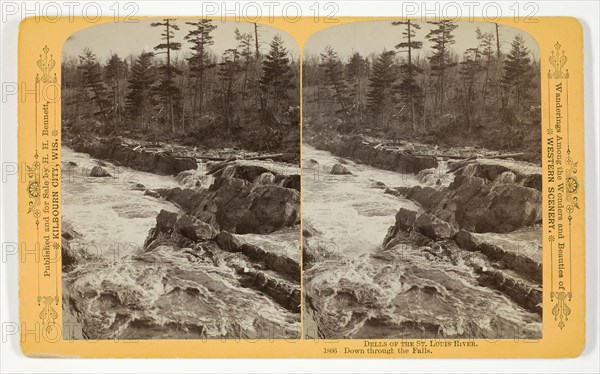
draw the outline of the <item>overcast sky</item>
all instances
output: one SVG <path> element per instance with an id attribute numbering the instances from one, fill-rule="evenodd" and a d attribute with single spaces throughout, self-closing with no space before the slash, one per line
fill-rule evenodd
<path id="1" fill-rule="evenodd" d="M 403 40 L 401 34 L 407 26 L 393 26 L 390 21 L 366 21 L 364 22 L 355 22 L 332 27 L 315 34 L 307 42 L 305 46 L 304 55 L 311 55 L 320 54 L 328 45 L 333 47 L 338 53 L 340 57 L 346 58 L 356 51 L 367 57 L 371 53 L 380 53 L 384 50 L 394 50 L 396 45 Z M 482 32 L 495 32 L 495 23 L 457 21 L 458 26 L 453 32 L 456 43 L 450 47 L 460 56 L 467 48 L 477 47 L 476 28 L 480 28 Z M 529 34 L 509 26 L 499 25 L 501 48 L 502 52 L 508 52 L 513 39 L 517 34 L 521 34 L 533 56 L 537 59 L 539 55 L 539 49 L 537 43 Z M 416 31 L 416 41 L 423 41 L 423 49 L 416 51 L 416 55 L 427 56 L 430 52 L 431 44 L 425 37 L 434 26 L 425 22 L 413 21 L 421 24 L 421 29 Z"/>
<path id="2" fill-rule="evenodd" d="M 113 52 L 123 57 L 139 54 L 143 51 L 154 51 L 154 46 L 160 43 L 162 28 L 151 27 L 150 24 L 157 20 L 140 20 L 136 23 L 110 23 L 92 26 L 73 34 L 64 44 L 63 57 L 76 57 L 81 54 L 84 48 L 88 47 L 102 60 L 106 60 Z M 313 35 L 306 43 L 304 52 L 305 56 L 319 54 L 329 45 L 335 48 L 341 57 L 348 58 L 355 50 L 368 57 L 372 52 L 377 54 L 385 50 L 393 50 L 395 45 L 402 41 L 403 26 L 392 26 L 390 21 L 363 21 L 334 26 Z M 225 50 L 236 46 L 234 31 L 237 27 L 241 32 L 255 33 L 253 23 L 215 20 L 217 27 L 213 34 L 215 44 L 210 49 L 219 56 Z M 484 32 L 495 32 L 495 23 L 457 21 L 458 26 L 454 33 L 456 43 L 450 47 L 460 56 L 466 49 L 477 46 L 476 31 L 478 27 Z M 299 56 L 298 46 L 293 38 L 284 31 L 265 25 L 260 25 L 259 37 L 262 51 L 267 52 L 272 38 L 277 34 L 281 35 L 286 48 L 295 59 Z M 514 27 L 499 25 L 502 52 L 510 51 L 510 45 L 514 37 L 519 34 L 523 36 L 532 56 L 537 59 L 539 55 L 539 50 L 536 42 L 530 35 Z M 415 56 L 428 56 L 431 51 L 431 43 L 424 38 L 434 26 L 425 22 L 413 21 L 421 24 L 421 29 L 416 31 L 416 40 L 423 41 L 423 49 L 415 51 Z M 189 44 L 183 38 L 193 26 L 185 24 L 186 20 L 175 21 L 180 28 L 175 34 L 175 41 L 182 43 L 182 50 L 175 53 L 182 55 L 189 52 Z"/>
<path id="3" fill-rule="evenodd" d="M 158 27 L 151 27 L 150 24 L 158 20 L 140 20 L 136 23 L 110 23 L 93 26 L 82 30 L 72 35 L 65 43 L 63 51 L 63 59 L 67 57 L 76 57 L 81 54 L 84 48 L 90 48 L 100 60 L 105 61 L 113 52 L 122 57 L 126 57 L 131 54 L 137 55 L 144 51 L 154 51 L 154 47 L 161 42 L 161 34 L 164 28 Z M 237 27 L 242 33 L 251 32 L 254 36 L 254 24 L 245 22 L 223 21 L 215 20 L 214 24 L 218 27 L 213 31 L 214 45 L 210 47 L 214 54 L 220 55 L 225 50 L 236 46 L 234 32 Z M 296 59 L 299 55 L 298 46 L 293 38 L 288 34 L 278 29 L 269 26 L 259 25 L 259 36 L 261 50 L 266 53 L 269 48 L 269 43 L 276 34 L 281 35 L 287 50 Z M 189 43 L 183 38 L 193 26 L 185 24 L 193 19 L 175 21 L 181 30 L 175 31 L 175 42 L 182 43 L 182 49 L 176 53 L 182 54 L 189 52 Z"/>

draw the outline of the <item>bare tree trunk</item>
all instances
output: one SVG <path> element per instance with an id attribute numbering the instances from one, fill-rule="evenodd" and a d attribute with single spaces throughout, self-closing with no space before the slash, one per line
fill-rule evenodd
<path id="1" fill-rule="evenodd" d="M 495 23 L 496 36 L 497 52 L 497 67 L 499 71 L 501 68 L 501 63 L 502 57 L 500 48 L 499 27 L 498 23 Z M 503 85 L 499 84 L 501 96 L 502 109 L 506 109 L 507 105 L 507 95 Z"/>
<path id="2" fill-rule="evenodd" d="M 411 36 L 411 24 L 409 19 L 407 22 L 408 33 L 407 31 L 408 41 L 408 72 L 411 83 L 413 79 L 412 72 L 412 59 Z M 415 93 L 411 92 L 410 97 L 410 101 L 411 117 L 413 134 L 415 134 L 417 130 L 415 112 L 413 94 Z"/>
<path id="3" fill-rule="evenodd" d="M 181 105 L 182 105 L 181 112 L 181 134 L 185 134 L 185 102 L 183 99 Z M 181 75 L 180 78 L 180 85 L 182 88 L 183 90 L 184 85 L 183 81 L 184 79 L 183 75 Z"/>
<path id="4" fill-rule="evenodd" d="M 258 31 L 258 27 L 257 23 L 254 23 L 255 44 L 255 55 L 257 62 L 260 56 L 259 44 Z"/>
<path id="5" fill-rule="evenodd" d="M 167 52 L 167 70 L 166 74 L 169 82 L 171 81 L 171 74 L 170 51 L 170 26 L 168 18 L 166 21 L 166 30 Z M 168 93 L 169 101 L 169 120 L 171 127 L 172 134 L 175 134 L 174 112 L 173 111 L 173 102 L 172 93 L 170 92 Z"/>
<path id="6" fill-rule="evenodd" d="M 499 31 L 499 27 L 498 23 L 495 23 L 496 38 L 497 50 L 497 56 L 498 60 L 499 60 L 501 56 L 500 45 Z"/>

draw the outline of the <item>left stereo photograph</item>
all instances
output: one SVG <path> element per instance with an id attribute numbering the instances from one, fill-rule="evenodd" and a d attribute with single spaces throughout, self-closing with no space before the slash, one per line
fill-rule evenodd
<path id="1" fill-rule="evenodd" d="M 300 338 L 300 116 L 299 49 L 292 37 L 276 28 L 252 23 L 198 19 L 150 19 L 132 23 L 110 23 L 89 27 L 71 35 L 64 45 L 61 58 L 62 188 L 62 314 L 64 339 L 237 339 L 241 338 L 272 339 Z M 57 56 L 43 50 L 39 60 L 49 66 Z"/>

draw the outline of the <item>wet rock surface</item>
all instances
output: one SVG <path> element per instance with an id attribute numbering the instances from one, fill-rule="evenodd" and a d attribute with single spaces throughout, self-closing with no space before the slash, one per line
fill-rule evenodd
<path id="1" fill-rule="evenodd" d="M 65 313 L 80 323 L 81 338 L 94 339 L 120 338 L 124 339 L 275 338 L 297 338 L 300 333 L 300 258 L 299 207 L 292 204 L 299 204 L 299 176 L 292 165 L 287 172 L 264 170 L 262 164 L 232 161 L 208 174 L 197 171 L 184 171 L 176 179 L 183 187 L 161 187 L 141 181 L 116 187 L 136 196 L 147 204 L 174 204 L 173 208 L 164 208 L 154 215 L 154 227 L 149 231 L 145 241 L 129 254 L 119 259 L 102 256 L 83 257 L 71 249 L 72 236 L 85 243 L 85 236 L 72 231 L 63 223 L 63 250 L 68 258 L 63 279 L 63 306 Z M 105 184 L 102 191 L 113 186 Z"/>
<path id="2" fill-rule="evenodd" d="M 342 164 L 339 163 L 334 165 L 333 166 L 330 171 L 330 174 L 337 175 L 347 175 L 352 174 L 348 169 L 347 167 Z"/>
<path id="3" fill-rule="evenodd" d="M 241 276 L 240 283 L 255 288 L 274 298 L 277 303 L 295 313 L 299 313 L 299 292 L 300 272 L 300 266 L 297 258 L 289 257 L 290 253 L 283 251 L 275 252 L 251 243 L 252 239 L 247 239 L 242 235 L 236 235 L 226 231 L 218 231 L 211 226 L 187 214 L 163 211 L 158 214 L 156 227 L 151 230 L 141 253 L 151 252 L 160 247 L 172 248 L 175 252 L 183 248 L 189 248 L 200 257 L 206 256 L 213 259 L 217 252 L 226 252 L 236 255 L 227 257 L 226 265 L 234 270 Z M 249 282 L 248 276 L 252 278 L 254 282 Z M 290 236 L 296 232 L 290 231 Z"/>
<path id="4" fill-rule="evenodd" d="M 64 272 L 69 271 L 89 258 L 90 255 L 77 246 L 77 241 L 82 237 L 79 233 L 78 234 L 67 221 L 62 224 L 61 247 L 61 255 L 62 269 Z"/>
<path id="5" fill-rule="evenodd" d="M 107 171 L 102 167 L 103 166 L 97 165 L 93 167 L 90 172 L 90 177 L 109 177 L 112 175 Z"/>
<path id="6" fill-rule="evenodd" d="M 250 233 L 258 233 L 267 234 L 281 229 L 299 224 L 300 215 L 299 208 L 299 192 L 293 189 L 272 185 L 250 185 L 242 179 L 217 177 L 209 189 L 200 191 L 177 188 L 166 190 L 157 190 L 158 194 L 166 199 L 175 203 L 185 211 L 220 230 L 224 230 L 239 234 Z"/>
<path id="7" fill-rule="evenodd" d="M 530 226 L 541 222 L 542 217 L 541 192 L 536 189 L 513 183 L 491 182 L 481 177 L 473 176 L 457 175 L 449 187 L 440 189 L 419 186 L 388 189 L 388 193 L 405 197 L 418 203 L 428 212 L 449 223 L 457 229 L 464 229 L 477 232 L 509 232 L 526 226 Z"/>
<path id="8" fill-rule="evenodd" d="M 411 149 L 400 146 L 386 146 L 367 138 L 359 136 L 337 136 L 332 138 L 320 137 L 316 137 L 311 140 L 311 144 L 318 149 L 328 151 L 338 156 L 354 158 L 360 162 L 379 168 L 387 170 L 391 170 L 402 173 L 416 173 L 422 170 L 436 167 L 439 163 L 434 156 L 414 154 Z"/>
<path id="9" fill-rule="evenodd" d="M 437 169 L 420 171 L 415 180 L 403 176 L 404 184 L 392 184 L 386 181 L 384 190 L 370 189 L 375 193 L 381 193 L 383 202 L 395 195 L 399 207 L 389 221 L 388 231 L 380 244 L 362 249 L 353 247 L 351 236 L 343 247 L 329 245 L 329 238 L 336 230 L 334 225 L 325 227 L 306 225 L 318 219 L 305 212 L 304 277 L 305 321 L 309 321 L 306 333 L 309 337 L 332 338 L 481 338 L 508 339 L 518 336 L 534 339 L 541 337 L 542 294 L 541 235 L 541 194 L 537 184 L 538 169 L 527 169 L 521 164 L 497 160 L 465 160 L 457 162 L 445 162 Z M 307 147 L 302 153 L 324 164 L 326 156 Z M 319 188 L 321 184 L 304 182 L 303 189 L 311 197 L 311 190 Z M 376 171 L 368 170 L 369 176 L 377 175 Z M 354 177 L 360 179 L 361 175 L 355 172 Z"/>
<path id="10" fill-rule="evenodd" d="M 80 267 L 67 274 L 64 279 L 70 284 L 63 297 L 69 309 L 82 323 L 83 337 L 95 339 L 105 339 L 117 337 L 121 339 L 168 339 L 233 338 L 249 337 L 256 338 L 298 337 L 299 318 L 262 292 L 256 292 L 241 281 L 236 267 L 251 269 L 242 258 L 219 250 L 215 247 L 207 244 L 193 248 L 180 248 L 171 244 L 158 246 L 152 250 L 137 255 L 129 260 L 115 264 L 100 262 L 93 265 L 93 272 L 88 268 L 91 264 Z M 271 288 L 278 289 L 270 284 Z"/>
<path id="11" fill-rule="evenodd" d="M 482 178 L 490 182 L 494 182 L 516 184 L 541 191 L 542 183 L 541 167 L 537 165 L 524 162 L 516 162 L 512 160 L 492 159 L 475 159 L 473 160 L 466 160 L 456 161 L 449 164 L 449 171 L 459 176 L 477 177 Z"/>
<path id="12" fill-rule="evenodd" d="M 79 137 L 81 138 L 70 139 L 66 144 L 76 151 L 86 153 L 95 158 L 113 161 L 123 166 L 138 170 L 155 173 L 161 175 L 176 175 L 180 172 L 185 170 L 196 169 L 197 165 L 195 159 L 184 157 L 178 157 L 171 155 L 167 152 L 156 149 L 150 149 L 132 146 L 123 142 L 117 138 L 95 139 Z"/>

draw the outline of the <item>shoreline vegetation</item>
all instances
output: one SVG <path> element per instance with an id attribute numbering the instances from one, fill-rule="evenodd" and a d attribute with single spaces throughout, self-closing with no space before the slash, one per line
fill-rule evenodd
<path id="1" fill-rule="evenodd" d="M 97 57 L 91 48 L 86 48 L 77 56 L 65 56 L 62 65 L 62 104 L 63 134 L 67 137 L 84 136 L 123 137 L 142 142 L 155 143 L 160 142 L 200 148 L 232 148 L 269 154 L 283 154 L 284 160 L 297 163 L 299 158 L 299 61 L 292 58 L 278 34 L 269 41 L 261 39 L 260 26 L 254 25 L 254 32 L 242 32 L 236 29 L 230 37 L 235 46 L 216 56 L 211 48 L 215 43 L 213 33 L 219 24 L 209 20 L 186 22 L 165 19 L 142 27 L 157 28 L 156 46 L 153 51 L 143 51 L 125 56 L 113 54 L 105 61 Z M 176 35 L 183 36 L 190 52 L 182 52 L 182 43 L 173 42 Z"/>
<path id="2" fill-rule="evenodd" d="M 154 199 L 174 203 L 175 211 L 161 209 L 155 219 L 155 224 L 143 243 L 129 243 L 138 249 L 121 259 L 107 258 L 96 250 L 107 244 L 88 242 L 84 234 L 76 232 L 77 222 L 63 215 L 63 290 L 63 308 L 71 324 L 76 320 L 78 326 L 68 329 L 75 339 L 102 339 L 113 337 L 124 339 L 159 339 L 238 338 L 244 335 L 267 339 L 276 338 L 297 338 L 300 330 L 299 200 L 300 178 L 298 167 L 269 160 L 238 159 L 224 155 L 225 161 L 205 161 L 203 167 L 196 170 L 196 162 L 189 158 L 177 159 L 166 153 L 147 152 L 124 145 L 105 147 L 100 139 L 95 142 L 81 145 L 79 151 L 88 153 L 99 160 L 90 173 L 87 165 L 80 172 L 89 174 L 86 188 L 101 184 L 114 168 L 131 167 L 170 178 L 179 183 L 180 187 L 150 188 L 137 181 L 122 193 L 124 201 L 114 201 L 118 205 L 126 201 L 134 205 L 138 199 Z M 82 166 L 64 158 L 62 165 L 70 170 L 65 175 L 76 175 Z M 123 191 L 121 184 L 128 181 L 112 182 L 103 185 Z M 132 220 L 144 214 L 133 209 Z M 107 241 L 112 233 L 106 232 Z"/>
<path id="3" fill-rule="evenodd" d="M 253 25 L 254 33 L 236 30 L 230 36 L 236 45 L 217 56 L 212 52 L 213 34 L 218 25 L 209 19 L 187 22 L 166 19 L 138 26 L 157 29 L 154 51 L 122 56 L 112 54 L 105 62 L 87 48 L 78 57 L 63 58 L 62 141 L 72 159 L 63 158 L 64 176 L 84 173 L 84 181 L 77 178 L 63 184 L 63 193 L 78 205 L 63 217 L 63 296 L 63 309 L 70 322 L 77 321 L 76 339 L 157 339 L 254 338 L 259 339 L 298 338 L 300 334 L 300 279 L 299 62 L 292 59 L 278 34 L 269 41 L 262 40 L 259 25 Z M 91 226 L 77 221 L 90 210 L 99 209 L 97 214 L 115 221 Z M 136 249 L 120 258 L 103 254 L 125 244 Z M 191 52 L 179 53 L 183 46 L 173 39 L 182 32 Z M 110 174 L 124 169 L 137 180 L 122 180 Z M 139 228 L 152 227 L 144 238 Z M 133 243 L 128 231 L 139 233 Z"/>
<path id="4" fill-rule="evenodd" d="M 428 22 L 403 21 L 390 23 L 390 35 L 398 35 L 389 49 L 365 55 L 357 51 L 341 56 L 332 45 L 324 48 L 320 54 L 303 56 L 303 144 L 310 146 L 302 157 L 305 170 L 328 174 L 327 181 L 335 182 L 339 197 L 330 196 L 324 180 L 306 180 L 303 192 L 312 197 L 311 206 L 331 203 L 332 211 L 313 208 L 320 214 L 326 214 L 329 221 L 351 224 L 343 243 L 332 242 L 340 229 L 323 224 L 323 217 L 303 216 L 303 269 L 305 333 L 311 338 L 340 339 L 431 338 L 540 338 L 542 317 L 542 273 L 541 238 L 542 204 L 540 85 L 539 65 L 521 34 L 511 39 L 508 50 L 502 48 L 500 26 L 475 30 L 475 44 L 458 55 L 452 48 L 459 22 L 445 20 Z M 369 226 L 382 233 L 388 224 L 387 234 L 367 242 L 353 232 Z M 319 35 L 335 40 L 343 25 Z M 396 179 L 379 170 L 412 175 Z M 356 215 L 355 222 L 348 222 L 347 215 Z"/>
<path id="5" fill-rule="evenodd" d="M 340 135 L 357 135 L 369 137 L 385 142 L 410 142 L 431 145 L 431 154 L 437 153 L 438 148 L 472 148 L 473 153 L 495 151 L 501 154 L 512 154 L 513 158 L 541 164 L 541 146 L 539 142 L 541 130 L 539 61 L 534 58 L 523 37 L 517 34 L 512 40 L 502 40 L 501 26 L 496 25 L 495 32 L 476 30 L 476 43 L 459 55 L 451 47 L 456 43 L 454 33 L 461 23 L 444 20 L 424 23 L 412 21 L 392 22 L 389 31 L 398 35 L 395 43 L 379 53 L 364 55 L 357 51 L 342 57 L 333 46 L 328 46 L 318 55 L 306 55 L 303 59 L 303 132 L 309 143 L 320 137 L 328 138 Z M 432 46 L 425 51 L 424 39 Z M 429 31 L 420 30 L 426 23 Z M 509 44 L 508 50 L 499 46 Z"/>

